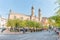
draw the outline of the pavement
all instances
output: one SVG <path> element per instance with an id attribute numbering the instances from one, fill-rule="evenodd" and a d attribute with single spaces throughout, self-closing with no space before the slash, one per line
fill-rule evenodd
<path id="1" fill-rule="evenodd" d="M 50 31 L 43 31 L 41 32 L 35 32 L 22 34 L 0 34 L 0 40 L 60 40 L 60 36 L 59 38 L 58 35 L 53 31 L 48 32 Z"/>

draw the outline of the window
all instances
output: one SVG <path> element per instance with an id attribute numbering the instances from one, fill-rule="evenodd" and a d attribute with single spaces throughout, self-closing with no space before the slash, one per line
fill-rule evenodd
<path id="1" fill-rule="evenodd" d="M 35 20 L 34 18 L 33 20 Z"/>
<path id="2" fill-rule="evenodd" d="M 22 20 L 23 20 L 23 17 L 19 18 Z"/>
<path id="3" fill-rule="evenodd" d="M 1 26 L 4 27 L 4 24 Z"/>
<path id="4" fill-rule="evenodd" d="M 29 20 L 29 18 L 26 19 Z"/>
<path id="5" fill-rule="evenodd" d="M 3 21 L 3 19 L 0 20 Z"/>
<path id="6" fill-rule="evenodd" d="M 14 19 L 16 19 L 16 16 L 14 16 Z"/>

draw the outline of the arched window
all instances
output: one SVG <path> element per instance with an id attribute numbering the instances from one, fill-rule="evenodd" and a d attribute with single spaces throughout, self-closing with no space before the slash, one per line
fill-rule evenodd
<path id="1" fill-rule="evenodd" d="M 14 19 L 16 19 L 16 16 L 14 16 Z"/>
<path id="2" fill-rule="evenodd" d="M 26 19 L 29 20 L 29 18 Z"/>
<path id="3" fill-rule="evenodd" d="M 20 17 L 21 20 L 23 20 L 23 17 Z"/>

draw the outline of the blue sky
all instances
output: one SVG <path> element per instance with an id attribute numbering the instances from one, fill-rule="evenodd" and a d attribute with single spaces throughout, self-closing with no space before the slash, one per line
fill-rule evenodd
<path id="1" fill-rule="evenodd" d="M 8 17 L 9 11 L 10 9 L 15 12 L 20 13 L 27 14 L 25 15 L 30 15 L 31 13 L 31 7 L 34 6 L 35 11 L 35 15 L 38 15 L 38 10 L 40 7 L 41 11 L 41 15 L 44 17 L 49 17 L 54 15 L 54 9 L 57 7 L 55 3 L 57 1 L 55 0 L 0 0 L 0 15 L 6 17 Z"/>

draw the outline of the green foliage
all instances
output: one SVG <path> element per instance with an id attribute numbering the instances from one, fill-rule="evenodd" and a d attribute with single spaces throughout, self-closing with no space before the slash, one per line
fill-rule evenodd
<path id="1" fill-rule="evenodd" d="M 56 15 L 49 18 L 55 20 L 54 26 L 60 27 L 60 16 L 58 15 Z M 52 22 L 51 21 L 51 23 L 52 23 Z"/>
<path id="2" fill-rule="evenodd" d="M 60 6 L 60 0 L 57 0 L 57 2 Z"/>
<path id="3" fill-rule="evenodd" d="M 56 13 L 56 15 L 60 16 L 60 8 Z"/>
<path id="4" fill-rule="evenodd" d="M 57 0 L 57 2 L 59 6 L 58 5 L 59 8 L 56 13 L 57 14 L 49 18 L 49 21 L 52 25 L 60 27 L 60 0 Z M 55 22 L 55 23 L 52 22 L 51 19 L 56 21 Z"/>
<path id="5" fill-rule="evenodd" d="M 36 28 L 41 27 L 41 24 L 37 22 L 33 21 L 27 21 L 27 26 L 29 27 Z"/>
<path id="6" fill-rule="evenodd" d="M 12 20 L 8 20 L 7 23 L 7 27 L 9 27 L 10 26 L 11 27 L 12 25 L 13 27 L 15 22 Z M 13 22 L 14 22 L 14 23 L 13 24 Z"/>
<path id="7" fill-rule="evenodd" d="M 13 20 L 8 20 L 7 25 L 9 27 L 24 27 L 35 28 L 41 27 L 41 24 L 37 22 L 28 20 L 24 20 L 23 22 L 23 20 L 15 19 Z"/>

